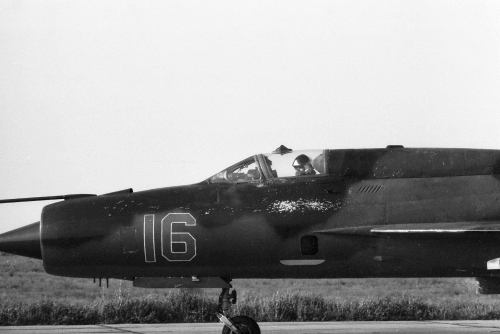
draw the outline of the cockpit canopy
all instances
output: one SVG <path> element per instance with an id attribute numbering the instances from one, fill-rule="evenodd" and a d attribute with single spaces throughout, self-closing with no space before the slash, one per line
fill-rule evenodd
<path id="1" fill-rule="evenodd" d="M 212 183 L 229 183 L 250 182 L 259 181 L 265 179 L 295 177 L 309 177 L 311 176 L 325 174 L 324 150 L 310 150 L 294 151 L 285 148 L 285 150 L 278 149 L 272 153 L 260 154 L 250 157 L 216 174 L 208 179 Z"/>
<path id="2" fill-rule="evenodd" d="M 392 145 L 385 148 L 363 149 L 308 150 L 300 151 L 294 151 L 283 146 L 268 154 L 259 154 L 244 160 L 220 172 L 207 180 L 212 183 L 224 183 L 257 182 L 264 179 L 268 180 L 284 178 L 306 178 L 327 176 L 331 178 L 372 179 L 412 178 L 480 175 L 500 175 L 500 150 L 432 148 L 405 148 L 399 145 Z"/>

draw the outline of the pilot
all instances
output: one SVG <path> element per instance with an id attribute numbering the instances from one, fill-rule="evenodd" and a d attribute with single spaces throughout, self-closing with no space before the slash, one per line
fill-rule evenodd
<path id="1" fill-rule="evenodd" d="M 313 166 L 312 165 L 311 160 L 307 155 L 304 154 L 298 155 L 292 164 L 296 171 L 296 176 L 305 175 L 315 175 L 316 173 Z"/>

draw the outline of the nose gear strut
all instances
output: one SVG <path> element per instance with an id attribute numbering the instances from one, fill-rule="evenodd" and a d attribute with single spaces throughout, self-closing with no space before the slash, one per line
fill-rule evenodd
<path id="1" fill-rule="evenodd" d="M 258 325 L 252 318 L 245 316 L 236 316 L 232 318 L 227 317 L 228 312 L 231 305 L 236 303 L 237 297 L 236 290 L 233 290 L 231 293 L 229 288 L 222 288 L 222 291 L 219 297 L 219 301 L 218 308 L 216 315 L 223 324 L 225 325 L 223 329 L 222 334 L 228 334 L 232 333 L 239 334 L 260 334 L 260 329 Z M 226 280 L 229 284 L 230 279 Z"/>

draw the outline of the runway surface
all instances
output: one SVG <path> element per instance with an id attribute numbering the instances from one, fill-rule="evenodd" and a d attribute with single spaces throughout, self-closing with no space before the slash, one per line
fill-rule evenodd
<path id="1" fill-rule="evenodd" d="M 292 333 L 301 334 L 334 333 L 362 334 L 373 333 L 402 333 L 406 334 L 413 333 L 500 333 L 500 321 L 423 321 L 419 322 L 411 321 L 404 321 L 398 322 L 391 321 L 387 322 L 313 322 L 259 323 L 263 334 L 278 334 Z M 112 325 L 74 326 L 10 326 L 0 327 L 0 333 L 5 334 L 75 334 L 100 333 L 139 334 L 179 333 L 184 334 L 221 333 L 223 326 L 217 323 L 205 323 L 201 324 L 134 324 Z"/>

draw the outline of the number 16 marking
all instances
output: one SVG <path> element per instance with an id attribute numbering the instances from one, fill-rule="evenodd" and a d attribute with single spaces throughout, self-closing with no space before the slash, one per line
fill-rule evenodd
<path id="1" fill-rule="evenodd" d="M 196 226 L 196 220 L 190 213 L 170 213 L 161 220 L 161 244 L 162 256 L 169 261 L 190 261 L 195 257 L 197 252 L 196 247 L 196 240 L 189 232 L 174 232 L 174 224 L 180 224 L 186 226 Z M 146 262 L 156 262 L 154 234 L 154 215 L 144 215 L 144 249 Z"/>

